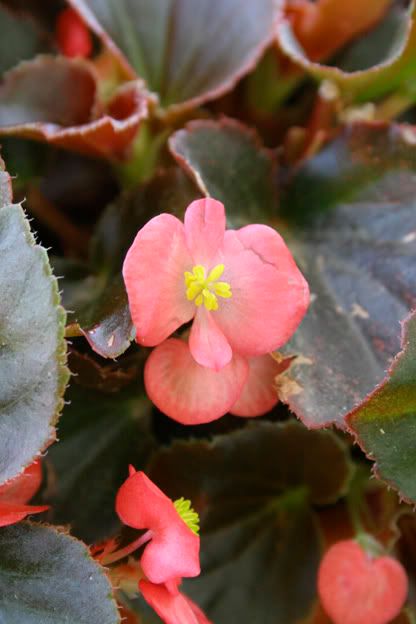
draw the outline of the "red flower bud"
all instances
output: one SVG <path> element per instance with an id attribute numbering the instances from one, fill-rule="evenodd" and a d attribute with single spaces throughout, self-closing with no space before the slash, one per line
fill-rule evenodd
<path id="1" fill-rule="evenodd" d="M 58 17 L 56 25 L 56 39 L 59 50 L 65 57 L 87 57 L 91 54 L 92 48 L 92 38 L 90 32 L 80 16 L 71 8 L 62 11 Z"/>
<path id="2" fill-rule="evenodd" d="M 356 541 L 351 539 L 336 543 L 326 552 L 321 562 L 318 577 L 318 591 L 323 607 L 335 624 L 387 624 L 399 614 L 406 599 L 408 588 L 408 582 L 405 570 L 398 561 L 389 556 L 375 556 L 369 553 Z"/>

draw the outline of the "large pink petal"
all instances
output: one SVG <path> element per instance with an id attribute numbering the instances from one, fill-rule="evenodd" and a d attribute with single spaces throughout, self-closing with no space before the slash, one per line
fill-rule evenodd
<path id="1" fill-rule="evenodd" d="M 193 261 L 186 246 L 184 226 L 174 215 L 161 214 L 148 222 L 138 233 L 125 258 L 123 269 L 123 275 L 127 291 L 132 319 L 137 331 L 136 341 L 143 345 L 152 346 L 160 343 L 180 326 L 190 320 L 195 312 L 195 303 L 187 301 L 184 277 L 184 271 L 192 271 Z"/>
<path id="2" fill-rule="evenodd" d="M 272 409 L 279 401 L 274 381 L 282 366 L 268 354 L 260 356 L 252 357 L 248 359 L 249 367 L 249 375 L 241 395 L 230 411 L 233 415 L 244 417 L 255 417 L 263 415 Z"/>
<path id="3" fill-rule="evenodd" d="M 152 539 L 145 547 L 141 560 L 141 566 L 148 579 L 155 583 L 163 583 L 179 577 L 191 577 L 196 576 L 200 573 L 199 556 L 199 537 L 189 529 L 177 512 L 171 500 L 142 472 L 134 472 L 119 489 L 116 499 L 116 511 L 124 524 L 139 529 L 150 529 L 152 533 Z"/>
<path id="4" fill-rule="evenodd" d="M 223 242 L 225 230 L 225 212 L 223 204 L 216 200 L 209 198 L 193 201 L 188 207 L 185 213 L 184 222 L 187 244 L 196 265 L 199 264 L 204 265 L 208 272 L 212 267 L 212 261 Z"/>
<path id="5" fill-rule="evenodd" d="M 215 322 L 213 313 L 209 311 L 203 306 L 199 307 L 191 329 L 189 340 L 189 347 L 192 355 L 198 364 L 218 371 L 229 363 L 232 358 L 232 350 L 226 338 Z"/>
<path id="6" fill-rule="evenodd" d="M 179 592 L 175 593 L 171 593 L 164 585 L 158 585 L 142 580 L 139 583 L 140 590 L 144 598 L 166 624 L 211 624 L 199 607 L 183 594 Z"/>
<path id="7" fill-rule="evenodd" d="M 17 503 L 21 504 L 26 503 L 31 499 L 40 487 L 42 479 L 42 471 L 40 459 L 38 460 L 29 465 L 23 472 L 13 479 L 0 486 L 0 503 Z"/>
<path id="8" fill-rule="evenodd" d="M 0 527 L 10 525 L 19 522 L 27 516 L 32 514 L 39 513 L 45 511 L 50 508 L 47 506 L 35 506 L 25 505 L 17 503 L 12 503 L 0 502 Z"/>
<path id="9" fill-rule="evenodd" d="M 232 297 L 215 312 L 215 320 L 224 333 L 234 352 L 251 356 L 269 353 L 286 343 L 296 330 L 307 309 L 309 301 L 309 288 L 281 236 L 272 228 L 262 225 L 250 225 L 236 231 L 226 231 L 222 253 L 217 256 L 216 262 L 223 262 L 225 269 L 221 279 L 231 285 Z"/>
<path id="10" fill-rule="evenodd" d="M 157 347 L 150 355 L 146 363 L 144 374 L 146 390 L 150 398 L 159 409 L 173 419 L 183 424 L 194 425 L 209 422 L 219 418 L 229 411 L 240 395 L 248 374 L 248 365 L 245 359 L 237 355 L 233 358 L 229 364 L 217 372 L 213 370 L 199 365 L 192 356 L 186 343 L 177 339 L 169 339 Z"/>

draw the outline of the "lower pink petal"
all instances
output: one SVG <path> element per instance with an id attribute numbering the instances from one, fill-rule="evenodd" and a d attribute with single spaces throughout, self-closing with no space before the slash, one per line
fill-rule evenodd
<path id="1" fill-rule="evenodd" d="M 232 297 L 228 300 L 226 306 L 220 303 L 214 319 L 227 338 L 233 350 L 245 355 L 260 355 L 271 352 L 286 343 L 296 330 L 307 309 L 309 301 L 309 291 L 307 283 L 298 268 L 282 238 L 274 229 L 263 225 L 251 225 L 236 231 L 227 231 L 224 240 L 223 254 L 215 259 L 224 263 L 225 269 L 221 279 L 231 285 Z"/>
<path id="2" fill-rule="evenodd" d="M 144 374 L 146 390 L 150 398 L 159 409 L 173 419 L 183 424 L 194 425 L 213 421 L 219 418 L 229 411 L 240 395 L 248 375 L 248 365 L 245 359 L 239 356 L 234 356 L 230 363 L 217 372 L 211 369 L 199 365 L 192 356 L 186 343 L 177 339 L 169 339 L 157 347 L 150 355 L 146 363 Z"/>
<path id="3" fill-rule="evenodd" d="M 166 624 L 211 624 L 205 615 L 197 605 L 182 593 L 172 593 L 163 585 L 156 585 L 147 581 L 141 580 L 139 586 L 141 592 L 144 598 Z"/>
<path id="4" fill-rule="evenodd" d="M 275 386 L 275 378 L 280 371 L 281 367 L 268 353 L 266 355 L 254 357 L 248 359 L 249 367 L 249 375 L 241 395 L 230 411 L 233 415 L 244 417 L 255 417 L 260 416 L 268 412 L 277 404 L 279 400 Z"/>
<path id="5" fill-rule="evenodd" d="M 218 327 L 214 319 L 213 313 L 209 312 L 205 307 L 201 306 L 198 310 L 193 323 L 189 339 L 189 347 L 192 355 L 198 364 L 218 371 L 229 363 L 232 358 L 232 350 L 227 340 L 222 332 Z"/>
<path id="6" fill-rule="evenodd" d="M 199 558 L 200 538 L 188 528 L 178 515 L 179 522 L 174 522 L 164 530 L 156 532 L 152 539 L 145 547 L 140 563 L 142 569 L 147 578 L 154 583 L 164 583 L 183 577 L 194 577 L 200 575 L 200 565 Z"/>
<path id="7" fill-rule="evenodd" d="M 195 312 L 195 305 L 187 300 L 184 278 L 184 271 L 191 271 L 194 263 L 187 249 L 183 224 L 174 216 L 167 214 L 161 214 L 148 222 L 138 233 L 126 256 L 123 267 L 123 275 L 127 290 L 131 315 L 137 332 L 136 341 L 143 345 L 152 346 L 160 343 L 180 326 L 190 320 Z"/>

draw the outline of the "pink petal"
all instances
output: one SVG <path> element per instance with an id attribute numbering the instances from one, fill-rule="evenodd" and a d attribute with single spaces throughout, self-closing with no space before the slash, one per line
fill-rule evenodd
<path id="1" fill-rule="evenodd" d="M 131 474 L 118 491 L 116 499 L 116 511 L 124 524 L 139 529 L 150 529 L 152 533 L 152 540 L 145 547 L 141 560 L 141 566 L 148 579 L 155 583 L 163 583 L 179 577 L 191 577 L 196 576 L 200 573 L 199 556 L 199 537 L 186 525 L 177 512 L 171 500 L 142 472 Z"/>
<path id="2" fill-rule="evenodd" d="M 248 359 L 249 367 L 249 376 L 242 393 L 239 398 L 230 411 L 233 415 L 244 417 L 255 417 L 260 416 L 268 412 L 278 403 L 279 399 L 275 387 L 275 378 L 281 369 L 281 365 L 268 354 L 260 356 L 254 357 Z"/>
<path id="3" fill-rule="evenodd" d="M 250 225 L 236 231 L 226 231 L 223 252 L 215 261 L 224 263 L 225 269 L 221 279 L 231 285 L 232 297 L 226 301 L 226 306 L 219 301 L 219 308 L 215 313 L 215 320 L 224 333 L 234 352 L 246 355 L 260 355 L 271 352 L 286 343 L 296 330 L 307 309 L 309 301 L 309 289 L 306 281 L 297 267 L 291 254 L 280 235 L 272 228 L 262 225 Z"/>
<path id="4" fill-rule="evenodd" d="M 193 262 L 186 245 L 183 224 L 174 216 L 167 214 L 161 214 L 148 222 L 138 233 L 125 258 L 123 269 L 123 275 L 127 290 L 131 315 L 137 332 L 136 341 L 143 345 L 152 346 L 160 343 L 180 326 L 190 320 L 195 312 L 195 303 L 187 301 L 184 277 L 184 272 L 192 270 Z"/>
<path id="5" fill-rule="evenodd" d="M 21 504 L 26 503 L 31 499 L 40 487 L 42 479 L 42 474 L 41 463 L 40 460 L 34 462 L 30 465 L 20 474 L 11 480 L 0 486 L 0 503 L 17 503 Z"/>
<path id="6" fill-rule="evenodd" d="M 197 308 L 197 313 L 192 326 L 189 341 L 189 347 L 192 355 L 198 364 L 218 371 L 229 363 L 232 358 L 232 350 L 226 338 L 215 322 L 213 313 L 209 311 L 203 306 Z"/>
<path id="7" fill-rule="evenodd" d="M 209 271 L 212 267 L 212 261 L 223 242 L 225 230 L 225 211 L 222 203 L 210 198 L 193 201 L 188 207 L 185 213 L 184 222 L 186 237 L 186 242 L 194 260 L 194 264 L 202 264 Z"/>
<path id="8" fill-rule="evenodd" d="M 164 585 L 157 585 L 141 580 L 139 583 L 140 590 L 144 598 L 166 624 L 211 624 L 199 607 L 183 594 L 179 592 L 175 593 L 171 593 Z"/>
<path id="9" fill-rule="evenodd" d="M 169 339 L 157 347 L 150 355 L 146 363 L 144 374 L 146 391 L 149 397 L 160 410 L 175 420 L 183 424 L 194 425 L 209 422 L 219 418 L 229 411 L 240 395 L 248 375 L 248 365 L 245 359 L 237 355 L 233 358 L 229 364 L 217 372 L 213 370 L 199 365 L 193 358 L 186 343 L 177 339 Z"/>
<path id="10" fill-rule="evenodd" d="M 12 503 L 0 502 L 0 527 L 1 527 L 17 523 L 23 519 L 28 515 L 42 512 L 47 510 L 50 508 L 47 506 L 33 506 L 20 504 L 16 503 Z"/>

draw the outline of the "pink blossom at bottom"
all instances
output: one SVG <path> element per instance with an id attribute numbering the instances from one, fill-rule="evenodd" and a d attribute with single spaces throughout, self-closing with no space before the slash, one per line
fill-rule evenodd
<path id="1" fill-rule="evenodd" d="M 131 467 L 129 476 L 119 489 L 116 499 L 116 511 L 123 523 L 137 529 L 149 529 L 149 541 L 146 545 L 141 560 L 141 566 L 144 573 L 151 582 L 157 584 L 164 583 L 184 577 L 193 577 L 199 575 L 200 571 L 199 554 L 200 538 L 185 523 L 176 510 L 172 501 L 142 472 L 137 472 Z"/>
<path id="2" fill-rule="evenodd" d="M 139 582 L 139 587 L 144 598 L 166 624 L 211 624 L 211 622 L 194 602 L 179 591 L 171 591 L 163 584 L 154 584 L 143 580 Z"/>

